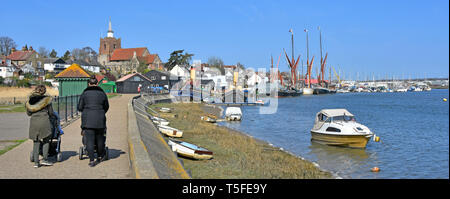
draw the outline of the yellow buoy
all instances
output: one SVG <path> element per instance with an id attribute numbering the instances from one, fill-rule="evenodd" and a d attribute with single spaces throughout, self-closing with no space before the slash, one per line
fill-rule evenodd
<path id="1" fill-rule="evenodd" d="M 378 136 L 375 137 L 375 142 L 379 142 L 380 141 L 380 137 Z"/>
<path id="2" fill-rule="evenodd" d="M 446 102 L 447 102 L 447 98 L 443 98 L 443 101 Z"/>
<path id="3" fill-rule="evenodd" d="M 371 170 L 371 172 L 378 172 L 381 170 L 377 167 L 373 167 Z"/>

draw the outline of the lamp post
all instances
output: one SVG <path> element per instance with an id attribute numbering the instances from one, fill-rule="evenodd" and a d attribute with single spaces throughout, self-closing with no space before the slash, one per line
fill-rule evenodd
<path id="1" fill-rule="evenodd" d="M 202 64 L 201 67 L 201 72 L 200 70 L 201 74 L 200 72 L 201 78 L 200 79 L 201 89 L 200 93 L 202 95 L 200 96 L 201 98 L 201 104 L 203 101 L 203 85 L 202 80 L 203 80 L 202 76 L 204 71 L 203 68 Z"/>
<path id="2" fill-rule="evenodd" d="M 191 73 L 190 78 L 191 82 L 190 80 L 190 102 L 193 102 L 193 82 L 195 78 L 195 71 L 192 65 L 191 67 L 190 70 L 191 68 L 190 73 Z"/>

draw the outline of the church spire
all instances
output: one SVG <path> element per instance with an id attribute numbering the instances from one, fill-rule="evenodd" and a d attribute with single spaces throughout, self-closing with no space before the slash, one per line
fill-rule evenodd
<path id="1" fill-rule="evenodd" d="M 114 37 L 113 34 L 111 23 L 111 17 L 109 17 L 109 26 L 108 30 L 107 37 Z"/>

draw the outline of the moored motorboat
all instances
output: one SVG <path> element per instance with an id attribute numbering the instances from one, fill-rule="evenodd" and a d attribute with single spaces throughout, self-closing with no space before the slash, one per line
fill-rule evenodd
<path id="1" fill-rule="evenodd" d="M 409 91 L 405 88 L 399 88 L 394 91 L 396 92 L 405 92 Z"/>
<path id="2" fill-rule="evenodd" d="M 159 125 L 158 128 L 161 133 L 167 136 L 172 137 L 182 137 L 183 133 L 183 132 L 175 128 L 167 126 Z"/>
<path id="3" fill-rule="evenodd" d="M 314 89 L 310 88 L 303 88 L 303 95 L 312 95 L 314 93 Z"/>
<path id="4" fill-rule="evenodd" d="M 293 97 L 300 96 L 303 92 L 300 90 L 290 89 L 292 90 L 279 90 L 278 93 L 278 97 Z"/>
<path id="5" fill-rule="evenodd" d="M 171 148 L 172 150 L 173 151 L 182 156 L 190 158 L 202 160 L 209 159 L 213 158 L 213 152 L 206 149 L 193 144 L 177 140 L 175 140 L 169 139 L 168 144 Z"/>
<path id="6" fill-rule="evenodd" d="M 225 116 L 226 120 L 231 121 L 240 121 L 242 118 L 242 112 L 240 108 L 238 107 L 229 107 L 226 109 Z"/>
<path id="7" fill-rule="evenodd" d="M 356 122 L 354 115 L 349 112 L 345 109 L 325 109 L 317 113 L 314 126 L 311 130 L 311 141 L 315 141 L 315 142 L 328 145 L 348 147 L 355 148 L 365 148 L 370 138 L 374 135 L 369 128 L 363 125 Z"/>
<path id="8" fill-rule="evenodd" d="M 334 92 L 333 92 L 330 90 L 326 88 L 321 87 L 317 87 L 313 89 L 313 94 L 317 95 L 320 94 L 327 94 L 336 93 Z"/>
<path id="9" fill-rule="evenodd" d="M 255 102 L 255 103 L 260 105 L 264 105 L 264 101 L 262 100 L 258 100 L 256 101 Z"/>

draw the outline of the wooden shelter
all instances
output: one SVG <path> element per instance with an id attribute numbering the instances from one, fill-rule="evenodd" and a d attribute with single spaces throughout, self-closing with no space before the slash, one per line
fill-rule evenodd
<path id="1" fill-rule="evenodd" d="M 56 79 L 59 83 L 59 97 L 75 95 L 80 95 L 88 85 L 88 81 L 90 77 L 89 73 L 88 73 L 81 67 L 77 64 L 73 64 L 67 68 L 59 73 L 59 74 L 55 76 Z"/>

